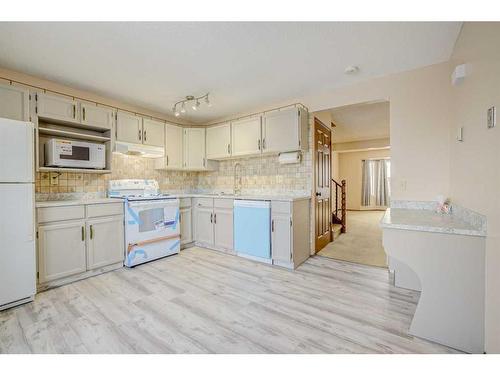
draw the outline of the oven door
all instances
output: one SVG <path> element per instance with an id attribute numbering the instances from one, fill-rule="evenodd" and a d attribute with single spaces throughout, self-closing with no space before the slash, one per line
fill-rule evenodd
<path id="1" fill-rule="evenodd" d="M 179 252 L 180 248 L 179 203 L 179 199 L 170 199 L 166 200 L 138 201 L 128 201 L 126 213 L 126 254 L 125 265 L 129 267 L 156 259 Z"/>

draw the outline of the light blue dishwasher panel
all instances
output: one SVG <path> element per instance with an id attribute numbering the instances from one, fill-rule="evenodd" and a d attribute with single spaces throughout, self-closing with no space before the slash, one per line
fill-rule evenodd
<path id="1" fill-rule="evenodd" d="M 234 237 L 235 251 L 238 253 L 267 259 L 271 259 L 271 247 L 270 218 L 271 211 L 270 202 L 264 201 L 234 200 Z"/>

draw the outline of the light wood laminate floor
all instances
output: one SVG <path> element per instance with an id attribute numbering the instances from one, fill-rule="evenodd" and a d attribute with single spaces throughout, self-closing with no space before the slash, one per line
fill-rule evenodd
<path id="1" fill-rule="evenodd" d="M 386 270 L 342 262 L 322 257 L 313 257 L 295 271 L 291 271 L 200 248 L 190 248 L 177 255 L 131 269 L 122 269 L 41 293 L 36 296 L 36 302 L 0 312 L 0 353 L 451 353 L 452 349 L 407 335 L 407 331 L 418 300 L 418 293 L 396 288 L 388 284 Z"/>

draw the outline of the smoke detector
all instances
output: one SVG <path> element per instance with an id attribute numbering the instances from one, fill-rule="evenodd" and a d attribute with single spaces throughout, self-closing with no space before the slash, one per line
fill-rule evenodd
<path id="1" fill-rule="evenodd" d="M 354 74 L 358 72 L 360 67 L 351 65 L 352 66 L 347 66 L 344 71 L 345 74 Z"/>

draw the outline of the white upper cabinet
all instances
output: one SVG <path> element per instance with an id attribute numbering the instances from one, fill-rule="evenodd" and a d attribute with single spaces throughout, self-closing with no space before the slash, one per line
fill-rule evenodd
<path id="1" fill-rule="evenodd" d="M 143 144 L 152 146 L 165 147 L 165 123 L 160 121 L 144 118 L 143 121 Z"/>
<path id="2" fill-rule="evenodd" d="M 307 136 L 307 114 L 305 110 L 294 107 L 265 113 L 263 117 L 262 130 L 262 151 L 272 153 L 292 151 L 304 150 L 308 147 Z"/>
<path id="3" fill-rule="evenodd" d="M 81 110 L 81 123 L 85 125 L 106 129 L 112 129 L 113 124 L 114 112 L 113 108 L 105 107 L 100 107 L 93 103 L 86 103 L 82 102 L 80 106 Z"/>
<path id="4" fill-rule="evenodd" d="M 60 121 L 75 122 L 80 122 L 78 103 L 70 98 L 46 93 L 36 93 L 36 99 L 37 103 L 36 108 L 37 108 L 36 112 L 39 117 L 58 120 Z"/>
<path id="5" fill-rule="evenodd" d="M 142 118 L 131 113 L 123 112 L 118 110 L 117 117 L 117 133 L 116 140 L 118 141 L 132 143 L 142 143 Z"/>
<path id="6" fill-rule="evenodd" d="M 227 158 L 231 156 L 231 127 L 230 123 L 223 124 L 207 128 L 206 131 L 206 158 L 214 160 Z"/>
<path id="7" fill-rule="evenodd" d="M 261 116 L 234 121 L 231 123 L 232 133 L 231 140 L 232 156 L 240 156 L 258 154 L 261 152 Z"/>
<path id="8" fill-rule="evenodd" d="M 177 126 L 170 124 L 166 124 L 165 130 L 166 136 L 164 166 L 167 169 L 181 169 L 183 166 L 183 127 Z"/>
<path id="9" fill-rule="evenodd" d="M 6 84 L 0 84 L 0 118 L 6 118 L 21 121 L 29 121 L 29 91 L 24 88 Z"/>
<path id="10" fill-rule="evenodd" d="M 205 128 L 184 128 L 184 168 L 190 170 L 202 170 L 206 169 L 206 165 L 205 140 Z"/>

